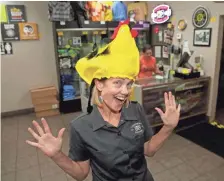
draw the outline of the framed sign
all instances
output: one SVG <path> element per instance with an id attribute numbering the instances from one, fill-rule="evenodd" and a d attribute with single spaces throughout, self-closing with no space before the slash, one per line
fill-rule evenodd
<path id="1" fill-rule="evenodd" d="M 171 16 L 172 10 L 171 12 L 171 8 L 167 5 L 161 4 L 163 5 L 156 6 L 153 10 L 152 14 L 151 15 L 152 21 L 156 24 L 161 24 L 167 22 Z"/>
<path id="2" fill-rule="evenodd" d="M 6 8 L 8 16 L 8 22 L 11 23 L 21 22 L 25 22 L 27 21 L 26 17 L 25 6 L 23 5 L 6 5 Z"/>
<path id="3" fill-rule="evenodd" d="M 194 29 L 194 34 L 193 45 L 196 46 L 205 46 L 209 47 L 211 43 L 212 29 L 210 28 L 205 28 L 201 29 Z"/>
<path id="4" fill-rule="evenodd" d="M 20 37 L 21 40 L 37 40 L 39 39 L 39 35 L 37 25 L 36 23 L 19 23 L 19 27 Z"/>
<path id="5" fill-rule="evenodd" d="M 20 39 L 19 35 L 19 31 L 18 24 L 10 23 L 12 24 L 1 23 L 1 32 L 3 41 L 19 41 Z"/>
<path id="6" fill-rule="evenodd" d="M 1 50 L 1 55 L 9 55 L 13 54 L 12 43 L 10 42 L 0 42 Z"/>
<path id="7" fill-rule="evenodd" d="M 210 17 L 209 13 L 207 9 L 203 7 L 198 7 L 195 11 L 192 17 L 192 21 L 193 25 L 197 28 L 202 28 L 206 26 L 210 19 Z"/>

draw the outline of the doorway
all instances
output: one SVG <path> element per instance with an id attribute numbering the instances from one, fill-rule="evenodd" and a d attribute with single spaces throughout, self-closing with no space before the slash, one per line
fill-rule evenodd
<path id="1" fill-rule="evenodd" d="M 218 90 L 217 100 L 216 111 L 216 118 L 217 122 L 223 125 L 224 125 L 224 24 L 223 26 L 223 30 L 222 34 L 223 32 L 222 45 L 221 52 L 220 69 L 219 75 Z M 223 15 L 221 18 L 224 19 Z"/>

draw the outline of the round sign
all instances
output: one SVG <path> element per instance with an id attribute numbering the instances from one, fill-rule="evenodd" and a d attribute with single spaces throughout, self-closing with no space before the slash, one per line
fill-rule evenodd
<path id="1" fill-rule="evenodd" d="M 197 28 L 202 28 L 206 26 L 209 20 L 209 13 L 207 9 L 203 7 L 198 7 L 195 11 L 192 17 L 192 21 L 194 26 Z"/>
<path id="2" fill-rule="evenodd" d="M 182 31 L 187 27 L 187 22 L 186 21 L 182 19 L 183 20 L 179 20 L 178 25 L 178 29 Z"/>

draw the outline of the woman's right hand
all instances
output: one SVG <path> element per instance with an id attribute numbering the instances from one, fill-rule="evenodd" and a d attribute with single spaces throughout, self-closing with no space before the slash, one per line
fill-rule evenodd
<path id="1" fill-rule="evenodd" d="M 39 134 L 36 133 L 32 128 L 28 128 L 28 130 L 37 141 L 38 142 L 34 142 L 27 140 L 25 141 L 30 145 L 39 148 L 43 153 L 49 157 L 54 157 L 59 153 L 60 153 L 62 146 L 62 139 L 65 128 L 62 128 L 59 132 L 57 137 L 55 137 L 53 136 L 49 127 L 46 120 L 43 117 L 41 120 L 44 130 L 42 128 L 36 121 L 33 121 L 33 124 Z"/>

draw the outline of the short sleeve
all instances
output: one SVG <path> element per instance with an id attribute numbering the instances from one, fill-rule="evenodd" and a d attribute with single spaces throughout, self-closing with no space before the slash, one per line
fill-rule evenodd
<path id="1" fill-rule="evenodd" d="M 79 134 L 71 123 L 70 137 L 69 150 L 69 154 L 68 156 L 74 161 L 85 161 L 89 159 L 88 152 L 88 151 L 85 146 Z"/>
<path id="2" fill-rule="evenodd" d="M 147 120 L 145 112 L 142 106 L 138 103 L 137 102 L 137 106 L 139 117 L 140 118 L 142 123 L 144 127 L 144 136 L 145 142 L 149 141 L 153 135 L 153 131 L 150 125 L 148 120 Z"/>

